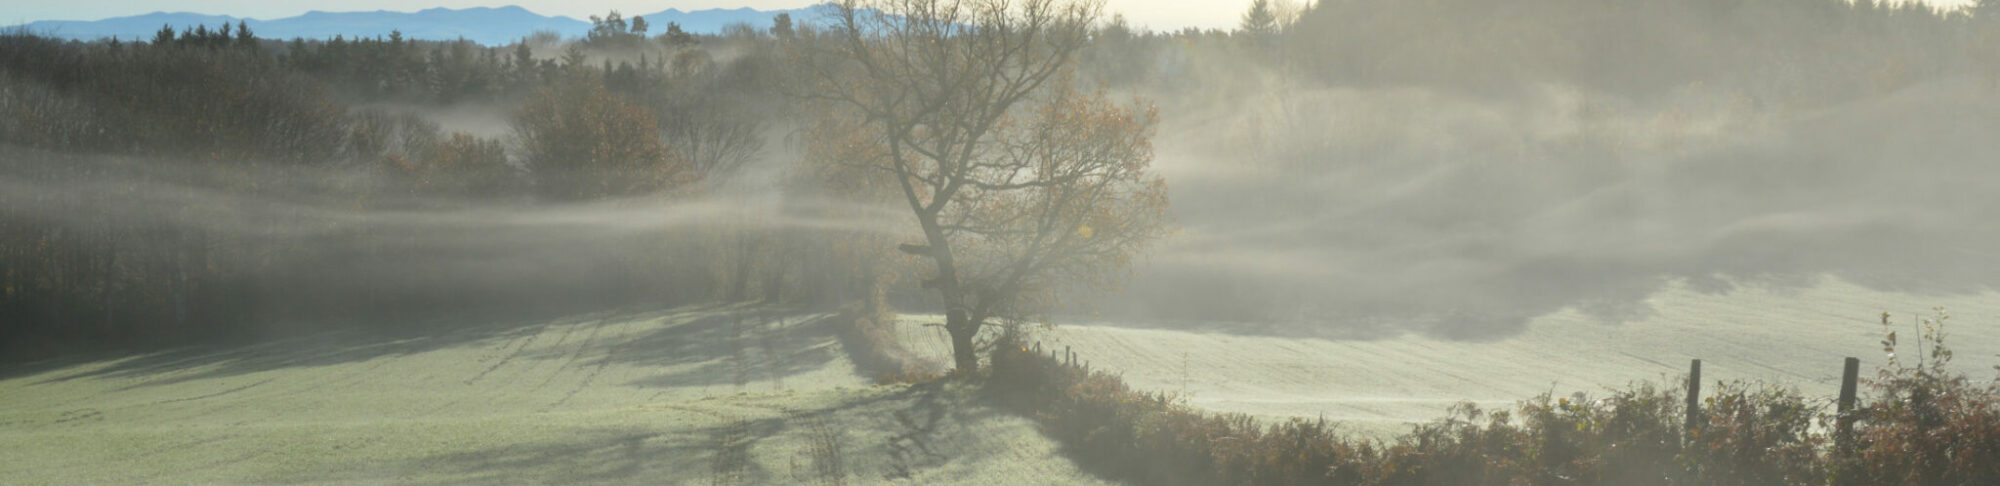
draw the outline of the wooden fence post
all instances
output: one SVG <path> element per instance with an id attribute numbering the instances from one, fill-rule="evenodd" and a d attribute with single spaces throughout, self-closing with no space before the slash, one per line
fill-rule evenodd
<path id="1" fill-rule="evenodd" d="M 1700 403 L 1701 375 L 1701 359 L 1692 359 L 1688 380 L 1686 402 L 1686 418 L 1685 429 L 1687 438 L 1691 441 L 1696 433 L 1701 418 Z"/>
<path id="2" fill-rule="evenodd" d="M 1852 451 L 1852 434 L 1859 367 L 1860 362 L 1858 358 L 1849 357 L 1845 360 L 1840 392 L 1838 400 L 1838 409 L 1836 433 L 1835 437 L 1837 453 L 1843 458 L 1849 455 Z"/>
<path id="3" fill-rule="evenodd" d="M 1692 359 L 1688 376 L 1683 444 L 1687 447 L 1693 447 L 1700 430 L 1702 419 L 1700 407 L 1701 369 L 1701 359 Z M 1691 461 L 1686 464 L 1686 476 L 1676 485 L 1691 485 L 1700 484 L 1701 476 L 1701 467 L 1698 463 Z"/>

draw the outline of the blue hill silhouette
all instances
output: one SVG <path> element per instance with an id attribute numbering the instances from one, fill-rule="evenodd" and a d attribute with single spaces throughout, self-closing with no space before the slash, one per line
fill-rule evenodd
<path id="1" fill-rule="evenodd" d="M 506 44 L 540 30 L 554 31 L 568 37 L 581 36 L 591 28 L 588 21 L 562 16 L 545 16 L 517 6 L 458 8 L 432 8 L 414 12 L 375 11 L 363 12 L 335 12 L 313 11 L 297 16 L 269 20 L 183 12 L 162 12 L 90 21 L 49 20 L 17 25 L 38 34 L 84 41 L 112 37 L 128 40 L 148 40 L 164 25 L 171 25 L 177 30 L 197 25 L 217 26 L 245 21 L 259 38 L 288 39 L 297 37 L 320 39 L 342 35 L 350 38 L 384 36 L 399 29 L 407 39 L 452 40 L 462 38 L 486 45 Z M 693 33 L 717 33 L 730 24 L 746 23 L 759 28 L 769 27 L 774 16 L 786 12 L 799 21 L 811 18 L 811 7 L 787 10 L 759 10 L 746 8 L 684 11 L 676 9 L 641 14 L 653 27 L 652 34 L 662 33 L 669 22 L 681 24 L 683 30 Z"/>

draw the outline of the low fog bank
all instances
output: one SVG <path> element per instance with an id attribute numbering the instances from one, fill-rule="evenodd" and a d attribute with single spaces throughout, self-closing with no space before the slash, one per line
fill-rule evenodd
<path id="1" fill-rule="evenodd" d="M 67 286 L 84 288 L 98 314 L 51 320 L 51 335 L 130 321 L 150 323 L 118 337 L 128 340 L 259 339 L 335 329 L 392 330 L 426 322 L 452 323 L 529 312 L 549 315 L 632 305 L 661 305 L 747 298 L 737 281 L 756 280 L 751 298 L 775 298 L 777 285 L 804 302 L 845 291 L 837 261 L 820 261 L 805 243 L 846 235 L 886 234 L 899 227 L 895 210 L 813 197 L 808 191 L 782 190 L 787 174 L 768 159 L 754 160 L 735 176 L 660 194 L 568 202 L 526 198 L 478 198 L 409 192 L 399 180 L 371 168 L 352 166 L 246 166 L 157 158 L 74 155 L 0 146 L 0 222 L 27 228 L 53 228 L 45 262 Z M 33 337 L 37 307 L 9 308 Z"/>
<path id="2" fill-rule="evenodd" d="M 1750 2 L 1582 2 L 1534 0 L 1504 9 L 1483 2 L 1323 2 L 1234 31 L 1149 32 L 1105 18 L 1076 59 L 1077 87 L 1139 97 L 1160 108 L 1151 166 L 1166 182 L 1179 231 L 1137 259 L 1122 292 L 1049 298 L 1116 321 L 1271 334 L 1372 338 L 1411 332 L 1456 339 L 1496 339 L 1517 334 L 1530 318 L 1572 308 L 1614 325 L 1649 316 L 1647 297 L 1674 283 L 1718 295 L 1745 286 L 1803 287 L 1832 277 L 1876 289 L 1949 296 L 1999 287 L 2000 185 L 1986 165 L 2000 151 L 1999 10 L 1945 12 L 1833 0 Z M 606 18 L 584 40 L 542 35 L 507 48 L 375 40 L 275 43 L 187 33 L 140 45 L 64 43 L 23 33 L 0 37 L 0 114 L 0 256 L 12 265 L 0 311 L 24 335 L 120 335 L 121 326 L 172 333 L 198 322 L 255 322 L 267 315 L 351 316 L 355 308 L 459 309 L 538 302 L 839 301 L 878 296 L 908 312 L 937 312 L 932 265 L 895 249 L 919 241 L 907 207 L 884 181 L 831 169 L 856 157 L 807 104 L 795 48 L 824 24 L 745 26 L 717 36 L 659 35 Z M 1096 273 L 1046 287 L 1096 289 Z"/>
<path id="3" fill-rule="evenodd" d="M 1129 318 L 1172 321 L 1243 332 L 1370 338 L 1410 331 L 1452 338 L 1487 339 L 1517 334 L 1530 318 L 1572 307 L 1614 325 L 1648 315 L 1647 296 L 1676 280 L 1706 292 L 1727 293 L 1740 285 L 1803 286 L 1829 275 L 1874 289 L 1937 294 L 1971 293 L 1999 284 L 2000 184 L 1989 165 L 2000 145 L 2000 99 L 1985 80 L 1947 79 L 1918 84 L 1865 99 L 1805 110 L 1774 109 L 1754 97 L 1695 85 L 1658 97 L 1639 100 L 1551 84 L 1507 98 L 1414 87 L 1324 87 L 1275 75 L 1232 94 L 1158 96 L 1167 117 L 1159 138 L 1159 167 L 1171 184 L 1182 233 L 1155 252 L 1107 312 Z"/>

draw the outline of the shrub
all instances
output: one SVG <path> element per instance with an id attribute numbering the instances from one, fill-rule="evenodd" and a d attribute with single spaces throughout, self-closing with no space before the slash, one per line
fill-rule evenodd
<path id="1" fill-rule="evenodd" d="M 1826 475 L 1823 451 L 1828 444 L 1827 435 L 1814 430 L 1813 420 L 1820 410 L 1806 402 L 1797 392 L 1768 386 L 1754 387 L 1740 383 L 1724 383 L 1714 396 L 1704 399 L 1706 422 L 1690 434 L 1690 443 L 1684 455 L 1704 484 L 1731 485 L 1753 485 L 1776 484 L 1807 485 L 1824 484 Z"/>
<path id="2" fill-rule="evenodd" d="M 1915 367 L 1897 358 L 1895 333 L 1889 332 L 1882 343 L 1890 361 L 1871 384 L 1878 397 L 1857 410 L 1855 454 L 1834 466 L 1838 484 L 1925 485 L 2000 484 L 2000 393 L 1995 383 L 1975 384 L 1965 376 L 1946 369 L 1954 354 L 1944 343 L 1947 313 L 1939 307 L 1934 317 L 1922 321 L 1922 341 L 1927 343 L 1928 353 Z M 1887 329 L 1889 316 L 1884 313 L 1883 324 Z"/>

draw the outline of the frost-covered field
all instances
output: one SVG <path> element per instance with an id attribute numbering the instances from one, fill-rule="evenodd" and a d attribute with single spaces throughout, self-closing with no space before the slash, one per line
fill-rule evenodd
<path id="1" fill-rule="evenodd" d="M 0 368 L 0 477 L 13 484 L 130 483 L 585 483 L 814 484 L 838 475 L 850 483 L 905 481 L 918 484 L 1003 483 L 1028 476 L 1063 483 L 1091 483 L 1025 420 L 973 403 L 972 390 L 953 385 L 875 387 L 856 374 L 825 319 L 741 309 L 712 308 L 590 315 L 537 324 L 463 329 L 453 334 L 391 340 L 332 334 L 224 350 L 192 349 L 151 355 Z"/>
<path id="2" fill-rule="evenodd" d="M 1044 346 L 1070 347 L 1095 368 L 1121 372 L 1128 383 L 1145 390 L 1185 393 L 1192 406 L 1269 417 L 1322 417 L 1343 422 L 1356 433 L 1379 436 L 1407 430 L 1405 423 L 1441 418 L 1452 404 L 1467 400 L 1485 407 L 1504 407 L 1546 391 L 1563 397 L 1578 390 L 1595 394 L 1636 381 L 1674 382 L 1693 358 L 1702 358 L 1705 390 L 1712 391 L 1717 380 L 1756 380 L 1793 386 L 1809 397 L 1834 398 L 1844 356 L 1862 358 L 1864 379 L 1882 364 L 1880 312 L 1892 312 L 1904 360 L 1917 359 L 1912 317 L 1932 316 L 1931 306 L 1944 306 L 1950 313 L 1947 344 L 1956 351 L 1955 367 L 1983 380 L 1994 377 L 2000 351 L 2000 294 L 1937 296 L 1875 291 L 1830 278 L 1812 287 L 1777 290 L 1747 285 L 1725 294 L 1708 294 L 1674 286 L 1648 299 L 1655 312 L 1635 321 L 1611 325 L 1573 310 L 1538 317 L 1521 333 L 1490 341 L 1457 341 L 1410 335 L 1373 340 L 1335 340 L 1226 334 L 1091 324 L 1063 324 L 1039 336 Z M 902 328 L 910 348 L 940 356 L 949 351 L 936 328 L 915 325 L 938 320 L 936 316 L 910 316 Z"/>
<path id="3" fill-rule="evenodd" d="M 875 387 L 856 374 L 826 320 L 754 309 L 691 308 L 644 312 L 612 312 L 523 325 L 496 325 L 403 339 L 330 334 L 230 349 L 190 349 L 140 356 L 28 364 L 0 369 L 0 475 L 9 483 L 577 483 L 816 483 L 836 473 L 851 483 L 902 481 L 919 484 L 1043 482 L 1092 483 L 1026 420 L 984 407 L 959 385 Z M 1881 363 L 1879 312 L 1892 311 L 1907 360 L 1915 354 L 1909 319 L 1946 306 L 1957 368 L 1988 379 L 2000 353 L 2000 294 L 1924 296 L 1875 291 L 1831 279 L 1814 287 L 1784 290 L 1745 287 L 1720 295 L 1673 287 L 1649 299 L 1654 314 L 1615 325 L 1570 310 L 1540 317 L 1519 333 L 1490 341 L 1457 341 L 1410 335 L 1373 340 L 1329 340 L 1066 323 L 1038 337 L 1046 347 L 1070 346 L 1095 367 L 1119 372 L 1138 388 L 1183 393 L 1194 406 L 1274 418 L 1325 416 L 1364 434 L 1383 435 L 1438 416 L 1458 400 L 1500 407 L 1541 392 L 1596 392 L 1637 380 L 1663 381 L 1702 357 L 1706 381 L 1748 379 L 1788 384 L 1815 398 L 1833 396 L 1842 356 L 1857 356 L 1869 371 Z M 909 316 L 901 326 L 906 346 L 943 361 L 949 350 L 930 316 Z"/>

